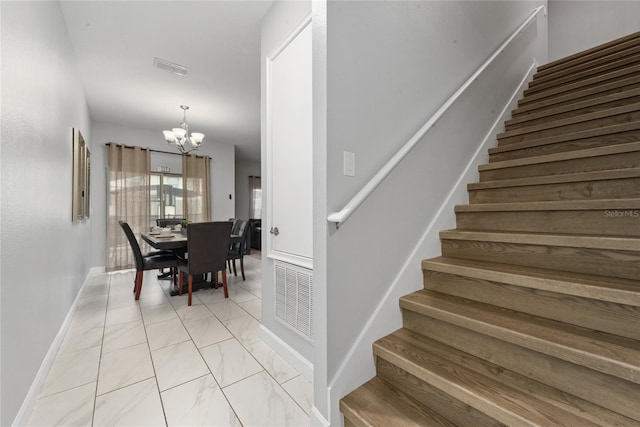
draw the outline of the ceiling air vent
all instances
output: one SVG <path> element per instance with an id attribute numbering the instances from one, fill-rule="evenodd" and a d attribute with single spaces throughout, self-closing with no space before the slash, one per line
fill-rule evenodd
<path id="1" fill-rule="evenodd" d="M 166 70 L 174 74 L 181 76 L 185 76 L 190 72 L 190 68 L 184 66 L 179 64 L 174 63 L 170 61 L 156 57 L 154 59 L 154 67 L 161 69 Z"/>

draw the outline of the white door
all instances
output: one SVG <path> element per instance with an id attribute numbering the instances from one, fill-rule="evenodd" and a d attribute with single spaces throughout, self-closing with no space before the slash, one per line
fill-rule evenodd
<path id="1" fill-rule="evenodd" d="M 310 20 L 306 20 L 267 60 L 267 106 L 268 152 L 269 204 L 270 210 L 269 221 L 268 256 L 305 267 L 312 268 L 312 107 L 312 44 Z"/>

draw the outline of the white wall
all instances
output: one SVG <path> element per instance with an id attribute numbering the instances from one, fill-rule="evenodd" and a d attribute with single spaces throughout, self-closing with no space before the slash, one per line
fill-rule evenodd
<path id="1" fill-rule="evenodd" d="M 92 244 L 90 230 L 93 219 L 79 223 L 71 223 L 72 183 L 72 128 L 79 128 L 93 153 L 97 147 L 92 140 L 89 115 L 67 31 L 57 2 L 14 2 L 4 1 L 0 3 L 1 17 L 1 103 L 1 166 L 2 186 L 0 231 L 2 250 L 0 255 L 1 269 L 1 408 L 0 425 L 7 426 L 12 423 L 49 349 L 91 266 L 90 249 Z"/>
<path id="2" fill-rule="evenodd" d="M 541 63 L 547 60 L 546 18 L 540 13 L 536 22 L 526 30 L 470 88 L 355 214 L 338 229 L 329 224 L 325 225 L 326 247 L 314 253 L 315 278 L 325 276 L 323 285 L 314 281 L 315 290 L 327 294 L 315 297 L 326 301 L 315 315 L 326 319 L 326 344 L 316 352 L 326 351 L 326 373 L 314 375 L 314 407 L 333 425 L 339 425 L 338 399 L 373 375 L 372 340 L 402 326 L 397 297 L 422 287 L 419 259 L 437 256 L 440 250 L 436 229 L 423 240 L 433 221 L 443 228 L 455 227 L 453 209 L 447 209 L 441 217 L 438 211 L 445 203 L 466 203 L 465 195 L 449 199 L 450 193 L 481 147 L 483 140 L 537 58 Z M 541 1 L 482 2 L 416 1 L 388 2 L 366 1 L 327 2 L 326 9 L 326 205 L 328 211 L 338 211 L 424 123 L 467 78 L 525 19 Z M 356 154 L 356 177 L 343 176 L 343 150 Z M 316 211 L 315 224 L 326 223 L 326 212 Z M 322 354 L 315 354 L 314 369 L 319 373 Z M 360 341 L 361 334 L 375 337 Z M 376 322 L 376 316 L 384 317 L 385 322 Z"/>
<path id="3" fill-rule="evenodd" d="M 640 30 L 639 18 L 640 14 L 640 1 L 616 1 L 612 0 L 598 1 L 569 1 L 549 0 L 549 60 L 553 61 Z"/>
<path id="4" fill-rule="evenodd" d="M 92 138 L 93 144 L 91 178 L 91 211 L 93 220 L 92 231 L 93 240 L 92 251 L 92 266 L 104 266 L 106 262 L 105 255 L 106 223 L 106 176 L 105 143 L 112 142 L 128 145 L 134 145 L 158 150 L 171 152 L 172 148 L 165 142 L 161 130 L 153 130 L 139 129 L 106 123 L 94 122 L 92 126 Z M 235 185 L 235 151 L 234 146 L 210 142 L 205 139 L 198 154 L 211 156 L 211 188 L 212 220 L 225 220 L 235 216 L 235 205 L 234 201 Z M 152 152 L 152 157 L 161 157 Z M 174 166 L 170 167 L 174 172 Z M 179 156 L 174 158 L 180 160 Z"/>
<path id="5" fill-rule="evenodd" d="M 258 161 L 236 161 L 235 180 L 235 209 L 236 217 L 240 219 L 249 219 L 250 192 L 249 191 L 249 176 L 261 176 L 261 163 Z"/>

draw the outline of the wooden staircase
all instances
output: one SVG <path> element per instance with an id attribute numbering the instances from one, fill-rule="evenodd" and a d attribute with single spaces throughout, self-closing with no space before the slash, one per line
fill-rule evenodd
<path id="1" fill-rule="evenodd" d="M 498 138 L 498 146 L 489 150 L 490 162 L 479 167 L 480 182 L 468 185 L 469 205 L 456 206 L 457 229 L 441 232 L 442 257 L 423 261 L 424 289 L 401 298 L 403 328 L 373 343 L 377 376 L 340 400 L 346 426 L 640 426 L 640 32 L 539 67 L 522 100 Z"/>

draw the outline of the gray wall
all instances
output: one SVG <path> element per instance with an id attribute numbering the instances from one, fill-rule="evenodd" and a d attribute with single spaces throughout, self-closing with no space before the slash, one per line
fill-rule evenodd
<path id="1" fill-rule="evenodd" d="M 549 0 L 549 59 L 552 61 L 595 46 L 640 30 L 640 1 L 615 1 L 611 0 L 601 1 L 567 1 Z"/>
<path id="2" fill-rule="evenodd" d="M 371 340 L 359 340 L 364 331 L 379 337 L 401 326 L 397 297 L 386 300 L 388 293 L 407 293 L 422 286 L 419 259 L 439 255 L 437 230 L 424 242 L 420 241 L 434 220 L 439 220 L 443 227 L 455 227 L 453 209 L 438 211 L 474 157 L 484 138 L 533 64 L 534 58 L 543 63 L 547 58 L 546 17 L 542 14 L 498 59 L 475 83 L 385 181 L 339 229 L 325 221 L 327 212 L 338 211 L 392 156 L 525 19 L 541 1 L 458 1 L 416 1 L 388 2 L 366 1 L 339 1 L 327 3 L 325 16 L 318 10 L 318 21 L 326 20 L 326 190 L 315 195 L 317 206 L 326 203 L 326 210 L 316 210 L 314 220 L 319 229 L 324 226 L 326 246 L 317 245 L 314 254 L 315 278 L 323 277 L 322 283 L 314 282 L 315 290 L 326 294 L 313 297 L 325 300 L 325 307 L 317 306 L 316 317 L 325 319 L 326 331 L 315 334 L 326 337 L 323 346 L 317 345 L 314 360 L 314 402 L 317 410 L 335 425 L 339 425 L 338 399 L 374 373 Z M 356 153 L 356 177 L 345 177 L 342 172 L 343 150 Z M 391 313 L 387 322 L 377 324 L 378 312 Z M 318 364 L 325 357 L 326 373 Z M 314 121 L 322 122 L 314 110 Z M 313 134 L 320 137 L 322 129 Z"/>
<path id="3" fill-rule="evenodd" d="M 105 266 L 106 216 L 106 178 L 105 143 L 114 142 L 127 145 L 135 145 L 163 151 L 171 152 L 172 148 L 164 141 L 161 130 L 149 130 L 126 127 L 106 123 L 94 122 L 92 126 L 92 140 L 95 148 L 92 152 L 92 160 L 91 181 L 92 189 L 91 198 L 93 223 L 92 228 L 93 243 L 92 248 L 92 266 Z M 198 154 L 211 156 L 211 192 L 212 220 L 225 220 L 235 216 L 235 205 L 234 201 L 235 185 L 235 150 L 233 146 L 216 143 L 207 141 L 206 137 Z"/>
<path id="4" fill-rule="evenodd" d="M 1 406 L 0 425 L 7 426 L 12 423 L 50 347 L 90 268 L 91 228 L 92 219 L 79 223 L 71 223 L 72 177 L 72 128 L 79 128 L 93 153 L 95 149 L 85 97 L 75 66 L 75 59 L 58 2 L 17 2 L 1 1 L 0 5 L 1 23 L 1 106 L 1 175 L 2 185 L 0 234 L 1 238 L 1 357 L 0 384 Z"/>
<path id="5" fill-rule="evenodd" d="M 104 266 L 106 194 L 104 142 L 115 142 L 168 150 L 160 131 L 127 128 L 109 124 L 91 122 L 75 58 L 58 2 L 21 2 L 1 1 L 0 6 L 1 32 L 1 171 L 2 195 L 0 211 L 0 280 L 1 284 L 0 315 L 0 425 L 10 425 L 15 418 L 91 266 Z M 212 143 L 206 139 L 200 153 L 212 156 L 212 202 L 214 219 L 225 219 L 235 216 L 235 150 L 233 146 Z M 81 130 L 92 154 L 91 199 L 91 219 L 79 223 L 71 223 L 72 131 L 74 127 Z"/>

